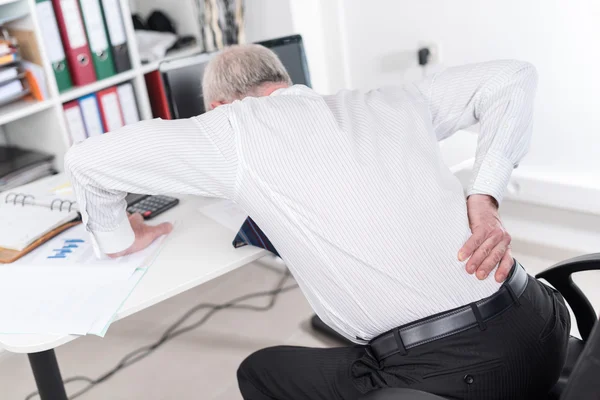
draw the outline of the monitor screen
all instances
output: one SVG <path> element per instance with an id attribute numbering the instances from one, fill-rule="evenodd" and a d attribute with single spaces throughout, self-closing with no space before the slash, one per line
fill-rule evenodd
<path id="1" fill-rule="evenodd" d="M 163 78 L 173 117 L 176 119 L 192 117 L 204 113 L 205 109 L 201 86 L 204 69 L 209 61 L 216 53 L 202 54 L 177 60 L 161 63 L 160 70 Z M 266 41 L 257 43 L 274 50 L 288 71 L 294 84 L 302 84 L 310 87 L 311 83 L 302 42 L 300 34 Z"/>
<path id="2" fill-rule="evenodd" d="M 213 54 L 202 54 L 182 59 L 163 63 L 160 68 L 171 110 L 172 117 L 175 119 L 187 118 L 201 114 L 205 112 L 205 110 L 202 93 L 202 80 L 204 69 Z"/>
<path id="3" fill-rule="evenodd" d="M 278 56 L 287 70 L 293 83 L 305 85 L 311 87 L 310 78 L 301 36 L 299 35 L 292 36 L 265 41 L 257 43 L 273 50 Z"/>

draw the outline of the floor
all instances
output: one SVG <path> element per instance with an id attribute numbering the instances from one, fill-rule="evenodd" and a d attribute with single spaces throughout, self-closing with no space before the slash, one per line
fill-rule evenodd
<path id="1" fill-rule="evenodd" d="M 235 372 L 240 362 L 251 352 L 264 347 L 281 344 L 287 344 L 324 347 L 333 345 L 333 342 L 313 332 L 307 323 L 312 311 L 300 291 L 296 289 L 280 296 L 273 309 L 267 312 L 227 310 L 218 313 L 203 326 L 180 336 L 169 342 L 148 357 L 122 371 L 77 399 L 84 400 L 111 400 L 130 399 L 161 400 L 165 399 L 240 400 L 235 378 Z M 116 323 L 112 325 L 105 338 L 85 337 L 58 348 L 57 353 L 64 379 L 78 374 L 95 378 L 110 369 L 127 353 L 158 338 L 163 331 L 188 309 L 201 302 L 222 303 L 243 294 L 272 289 L 281 277 L 281 267 L 269 262 L 251 264 Z M 0 357 L 0 398 L 4 400 L 22 400 L 36 388 L 25 355 L 3 353 Z M 600 287 L 600 274 L 591 273 L 577 280 L 596 306 L 600 309 L 600 291 L 593 289 Z M 534 274 L 557 261 L 528 256 L 517 251 L 516 256 L 530 273 Z M 83 383 L 75 382 L 68 385 L 69 394 L 83 388 Z M 266 304 L 264 298 L 251 303 L 258 305 Z"/>

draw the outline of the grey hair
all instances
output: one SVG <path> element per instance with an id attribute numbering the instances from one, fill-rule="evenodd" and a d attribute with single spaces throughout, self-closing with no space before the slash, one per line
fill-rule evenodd
<path id="1" fill-rule="evenodd" d="M 213 58 L 205 68 L 202 82 L 204 101 L 207 110 L 211 109 L 210 104 L 214 101 L 230 102 L 249 96 L 256 95 L 257 90 L 265 83 L 285 83 L 291 86 L 292 84 L 289 74 L 275 53 L 263 46 L 255 44 L 246 44 L 244 45 L 235 45 L 227 48 Z"/>

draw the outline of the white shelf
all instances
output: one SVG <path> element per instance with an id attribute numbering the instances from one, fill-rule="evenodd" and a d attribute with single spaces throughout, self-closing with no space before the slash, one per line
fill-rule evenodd
<path id="1" fill-rule="evenodd" d="M 194 45 L 193 47 L 172 51 L 165 58 L 142 66 L 84 86 L 79 87 L 75 87 L 59 95 L 58 100 L 54 99 L 47 100 L 40 102 L 36 102 L 32 100 L 25 100 L 17 101 L 8 105 L 0 106 L 0 126 L 41 111 L 50 107 L 57 101 L 62 104 L 70 101 L 101 90 L 133 79 L 137 76 L 146 74 L 157 69 L 161 62 L 172 60 L 177 58 L 200 54 L 200 47 Z"/>
<path id="2" fill-rule="evenodd" d="M 18 1 L 20 0 L 0 0 L 0 6 L 11 3 Z"/>
<path id="3" fill-rule="evenodd" d="M 192 47 L 175 50 L 168 53 L 163 59 L 151 62 L 147 64 L 143 64 L 140 68 L 141 73 L 145 74 L 152 71 L 157 70 L 160 64 L 165 61 L 169 61 L 177 58 L 190 56 L 201 53 L 201 46 L 192 46 Z"/>
<path id="4" fill-rule="evenodd" d="M 121 83 L 133 79 L 138 74 L 138 70 L 129 70 L 105 79 L 97 81 L 87 85 L 70 89 L 59 96 L 59 102 L 64 103 L 81 97 Z"/>
<path id="5" fill-rule="evenodd" d="M 23 99 L 0 107 L 0 126 L 31 115 L 49 108 L 55 103 L 51 100 L 39 101 Z"/>

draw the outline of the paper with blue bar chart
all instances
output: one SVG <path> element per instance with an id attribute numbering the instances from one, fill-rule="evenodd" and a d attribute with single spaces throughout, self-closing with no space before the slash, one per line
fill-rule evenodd
<path id="1" fill-rule="evenodd" d="M 64 232 L 26 256 L 11 264 L 0 265 L 0 333 L 59 334 L 72 334 L 79 335 L 92 334 L 103 336 L 118 310 L 137 284 L 160 250 L 164 237 L 159 239 L 144 251 L 116 259 L 97 259 L 88 235 L 83 226 L 79 225 Z"/>

